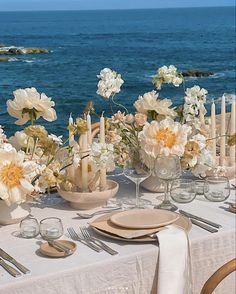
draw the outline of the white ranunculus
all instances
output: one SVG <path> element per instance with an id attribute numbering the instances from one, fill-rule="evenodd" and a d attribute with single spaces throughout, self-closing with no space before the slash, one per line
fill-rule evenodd
<path id="1" fill-rule="evenodd" d="M 33 173 L 36 169 L 36 163 L 29 160 L 25 161 L 25 154 L 20 151 L 18 152 L 14 149 L 7 151 L 3 149 L 0 149 L 0 197 L 9 205 L 13 203 L 20 203 L 25 201 L 27 194 L 33 193 L 34 188 L 31 182 Z"/>
<path id="2" fill-rule="evenodd" d="M 103 168 L 105 167 L 108 170 L 113 170 L 115 165 L 114 164 L 114 149 L 112 144 L 100 144 L 102 143 L 93 142 L 93 143 L 91 146 L 91 157 L 92 159 L 98 167 Z"/>
<path id="3" fill-rule="evenodd" d="M 19 89 L 13 92 L 14 100 L 7 100 L 7 109 L 9 114 L 13 117 L 17 118 L 16 124 L 20 125 L 24 124 L 33 118 L 33 119 L 37 119 L 41 117 L 50 122 L 56 120 L 57 116 L 56 115 L 56 111 L 52 108 L 56 105 L 52 100 L 43 93 L 39 94 L 35 88 L 27 88 L 25 89 Z M 32 115 L 35 116 L 36 117 L 32 117 Z"/>
<path id="4" fill-rule="evenodd" d="M 177 87 L 183 82 L 183 77 L 177 72 L 177 68 L 175 66 L 171 65 L 169 67 L 165 66 L 163 66 L 157 70 L 157 72 L 153 79 L 153 83 L 154 83 L 157 89 L 161 89 L 162 84 L 172 84 Z"/>
<path id="5" fill-rule="evenodd" d="M 197 176 L 201 175 L 202 176 L 206 176 L 206 171 L 211 170 L 214 166 L 215 164 L 214 159 L 210 150 L 206 149 L 202 149 L 202 150 L 199 156 L 198 157 L 197 163 L 191 170 L 194 175 Z"/>

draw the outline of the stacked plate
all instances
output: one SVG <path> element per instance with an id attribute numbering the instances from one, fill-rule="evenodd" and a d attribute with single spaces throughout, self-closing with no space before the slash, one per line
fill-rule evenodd
<path id="1" fill-rule="evenodd" d="M 133 242 L 149 242 L 157 240 L 154 235 L 157 232 L 166 229 L 166 226 L 172 224 L 180 227 L 187 232 L 191 230 L 191 223 L 189 219 L 176 213 L 164 210 L 152 209 L 134 209 L 121 212 L 113 212 L 99 217 L 95 220 L 90 223 L 90 225 L 98 234 L 114 239 Z"/>

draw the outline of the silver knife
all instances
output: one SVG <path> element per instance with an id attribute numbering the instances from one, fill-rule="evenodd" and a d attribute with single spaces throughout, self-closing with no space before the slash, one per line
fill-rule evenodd
<path id="1" fill-rule="evenodd" d="M 209 220 L 203 218 L 189 213 L 182 210 L 179 210 L 179 213 L 184 215 L 190 218 L 192 218 L 205 223 L 209 225 L 219 229 L 219 228 L 223 227 L 222 226 Z"/>
<path id="2" fill-rule="evenodd" d="M 0 265 L 10 274 L 14 277 L 22 276 L 21 275 L 21 273 L 17 270 L 11 266 L 7 264 L 4 260 L 0 258 Z"/>
<path id="3" fill-rule="evenodd" d="M 191 218 L 190 219 L 192 223 L 193 224 L 202 228 L 203 229 L 204 229 L 212 233 L 214 233 L 218 232 L 218 230 L 207 225 L 203 223 L 201 223 L 201 222 Z"/>
<path id="4" fill-rule="evenodd" d="M 59 242 L 55 241 L 48 241 L 49 245 L 55 248 L 56 249 L 62 251 L 60 252 L 65 252 L 67 255 L 68 253 L 68 255 L 73 253 L 73 250 L 72 250 L 68 247 L 64 245 Z"/>
<path id="5" fill-rule="evenodd" d="M 18 268 L 21 272 L 25 274 L 30 273 L 30 270 L 28 269 L 18 262 L 12 257 L 2 249 L 0 247 L 0 256 L 4 259 L 10 262 Z"/>

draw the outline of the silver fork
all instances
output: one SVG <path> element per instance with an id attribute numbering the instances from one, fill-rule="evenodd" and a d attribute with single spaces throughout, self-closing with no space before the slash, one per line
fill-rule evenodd
<path id="1" fill-rule="evenodd" d="M 82 235 L 85 239 L 90 241 L 97 245 L 98 246 L 111 255 L 115 255 L 119 253 L 113 249 L 103 242 L 97 238 L 91 235 L 90 232 L 89 232 L 87 227 L 80 227 L 80 232 L 81 230 Z"/>
<path id="2" fill-rule="evenodd" d="M 100 252 L 102 249 L 91 242 L 87 240 L 84 239 L 86 238 L 82 238 L 79 234 L 78 235 L 72 227 L 68 228 L 67 229 L 67 230 L 72 240 L 81 242 L 83 244 L 96 251 L 96 252 Z"/>

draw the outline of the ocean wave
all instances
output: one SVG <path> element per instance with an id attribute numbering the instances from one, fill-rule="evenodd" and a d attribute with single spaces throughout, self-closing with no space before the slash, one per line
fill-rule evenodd
<path id="1" fill-rule="evenodd" d="M 13 62 L 18 61 L 20 60 L 14 57 L 11 58 L 10 59 L 9 57 L 8 62 Z"/>
<path id="2" fill-rule="evenodd" d="M 236 94 L 234 93 L 223 93 L 223 94 L 222 96 L 218 97 L 214 97 L 213 95 L 208 95 L 208 98 L 206 104 L 208 104 L 208 105 L 212 103 L 213 99 L 216 104 L 217 104 L 221 103 L 222 97 L 224 94 L 226 103 L 227 105 L 232 104 L 232 100 L 235 100 L 236 98 Z"/>
<path id="3" fill-rule="evenodd" d="M 26 63 L 31 63 L 35 62 L 35 60 L 21 60 Z"/>

